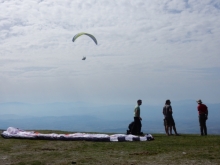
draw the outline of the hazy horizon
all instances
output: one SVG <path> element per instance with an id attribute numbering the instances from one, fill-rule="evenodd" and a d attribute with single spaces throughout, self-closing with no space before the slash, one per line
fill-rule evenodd
<path id="1" fill-rule="evenodd" d="M 0 119 L 0 129 L 6 129 L 11 126 L 22 129 L 43 129 L 88 132 L 107 132 L 124 133 L 128 128 L 129 123 L 133 121 L 133 115 L 134 105 L 93 105 L 89 103 L 87 104 L 61 103 L 39 104 L 41 105 L 20 103 L 0 103 Z M 180 133 L 199 133 L 199 127 L 197 107 L 197 103 L 192 100 L 185 100 L 187 101 L 176 102 L 172 102 L 173 112 L 174 119 L 176 123 L 177 129 Z M 143 105 L 141 107 L 141 116 L 143 119 L 142 123 L 144 132 L 161 133 L 164 131 L 163 122 L 162 105 Z M 209 115 L 207 125 L 209 133 L 216 134 L 220 134 L 219 122 L 220 110 L 220 103 L 218 104 L 206 104 L 209 109 Z"/>

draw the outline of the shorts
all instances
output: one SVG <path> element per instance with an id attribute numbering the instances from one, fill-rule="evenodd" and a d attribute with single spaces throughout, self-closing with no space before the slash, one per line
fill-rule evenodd
<path id="1" fill-rule="evenodd" d="M 173 117 L 169 118 L 165 118 L 164 121 L 164 126 L 175 126 L 175 122 L 173 118 Z"/>

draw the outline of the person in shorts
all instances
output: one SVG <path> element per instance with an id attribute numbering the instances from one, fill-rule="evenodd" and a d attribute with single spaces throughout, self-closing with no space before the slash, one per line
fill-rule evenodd
<path id="1" fill-rule="evenodd" d="M 169 122 L 171 122 L 171 126 L 168 126 L 168 129 L 169 135 L 173 135 L 172 132 L 173 129 L 174 131 L 176 136 L 177 135 L 178 136 L 179 135 L 176 131 L 175 122 L 172 116 L 172 121 Z M 166 127 L 167 123 L 164 117 L 163 122 L 165 130 L 166 133 Z"/>
<path id="2" fill-rule="evenodd" d="M 179 135 L 176 130 L 175 122 L 172 115 L 173 111 L 172 110 L 171 102 L 170 100 L 166 100 L 165 104 L 163 108 L 163 112 L 162 112 L 164 116 L 164 121 L 165 131 L 168 136 L 171 135 L 172 135 L 172 128 L 174 131 L 175 135 Z"/>

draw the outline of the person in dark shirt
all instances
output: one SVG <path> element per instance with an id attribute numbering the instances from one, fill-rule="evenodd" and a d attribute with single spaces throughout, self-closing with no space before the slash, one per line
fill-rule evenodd
<path id="1" fill-rule="evenodd" d="M 197 108 L 199 117 L 200 130 L 201 136 L 206 135 L 207 135 L 207 132 L 206 121 L 208 118 L 208 107 L 204 104 L 203 104 L 201 99 L 196 101 L 198 104 Z"/>
<path id="2" fill-rule="evenodd" d="M 172 128 L 174 131 L 176 136 L 178 136 L 179 135 L 176 130 L 175 124 L 172 114 L 173 113 L 172 109 L 171 102 L 170 100 L 166 100 L 165 105 L 163 108 L 163 112 L 162 112 L 164 116 L 164 123 L 166 134 L 169 135 L 167 136 L 172 135 Z"/>

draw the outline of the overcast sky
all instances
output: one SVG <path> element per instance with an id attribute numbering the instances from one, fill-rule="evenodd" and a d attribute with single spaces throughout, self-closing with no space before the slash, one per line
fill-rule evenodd
<path id="1" fill-rule="evenodd" d="M 207 103 L 220 103 L 220 0 L 214 0 L 98 0 L 0 0 L 0 102 L 19 102 L 40 103 L 63 102 L 75 102 L 79 101 L 110 104 L 127 103 L 135 104 L 137 99 L 142 99 L 144 104 L 161 104 L 167 99 L 174 101 L 189 99 L 195 100 L 200 99 Z M 82 36 L 72 43 L 73 36 L 80 32 L 86 32 L 94 35 L 98 42 L 98 46 L 87 36 Z M 86 61 L 81 60 L 83 56 L 87 57 Z"/>

